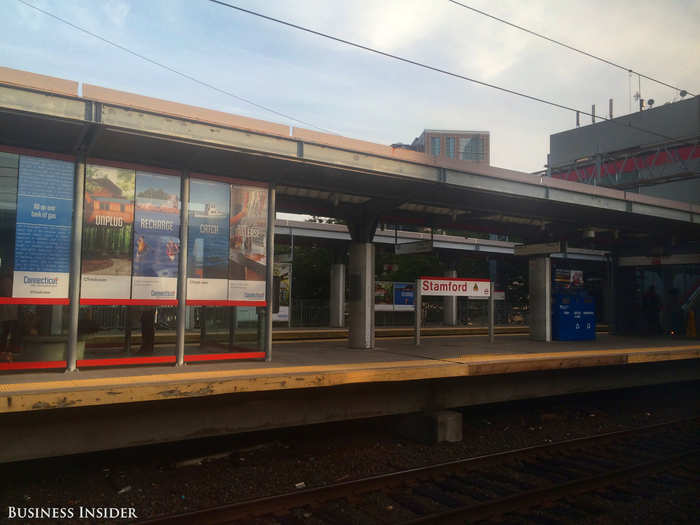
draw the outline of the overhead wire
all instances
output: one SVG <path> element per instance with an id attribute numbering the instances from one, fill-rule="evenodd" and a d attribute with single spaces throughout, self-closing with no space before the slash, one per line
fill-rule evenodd
<path id="1" fill-rule="evenodd" d="M 620 123 L 615 120 L 581 110 L 545 99 L 483 81 L 411 59 L 387 52 L 319 31 L 235 5 L 221 0 L 209 0 L 207 1 L 273 22 L 347 45 L 402 62 L 483 86 L 562 109 L 612 122 L 628 128 L 635 129 L 642 132 L 669 140 L 673 140 L 673 138 L 658 132 L 627 124 Z"/>
<path id="2" fill-rule="evenodd" d="M 672 85 L 655 78 L 614 62 L 610 60 L 588 52 L 571 45 L 547 36 L 499 17 L 473 7 L 456 0 L 446 0 L 451 3 L 487 17 L 555 44 L 566 48 L 577 53 L 581 54 L 638 76 L 675 90 L 680 92 L 684 92 L 691 96 L 695 96 L 688 91 Z"/>
<path id="3" fill-rule="evenodd" d="M 338 134 L 336 132 L 276 110 L 235 94 L 235 93 L 219 87 L 146 56 L 73 23 L 57 15 L 23 0 L 16 0 L 26 6 L 65 24 L 75 29 L 93 37 L 149 63 L 157 66 L 191 81 L 220 93 L 228 96 L 257 108 L 286 119 L 332 134 Z"/>

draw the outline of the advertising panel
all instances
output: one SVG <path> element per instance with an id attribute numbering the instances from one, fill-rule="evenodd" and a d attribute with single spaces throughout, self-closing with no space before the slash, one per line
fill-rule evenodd
<path id="1" fill-rule="evenodd" d="M 279 278 L 280 283 L 279 292 L 279 310 L 277 313 L 273 313 L 273 321 L 281 321 L 288 322 L 290 318 L 291 288 L 292 268 L 292 264 L 288 263 L 274 263 L 274 276 Z"/>
<path id="2" fill-rule="evenodd" d="M 426 296 L 455 296 L 478 297 L 490 297 L 490 281 L 486 279 L 472 279 L 452 278 L 430 277 L 421 277 L 420 282 L 420 294 Z"/>
<path id="3" fill-rule="evenodd" d="M 267 214 L 267 188 L 232 185 L 230 189 L 231 202 L 229 250 L 228 287 L 228 299 L 231 304 L 240 305 L 263 306 L 265 302 Z"/>
<path id="4" fill-rule="evenodd" d="M 584 282 L 583 279 L 583 271 L 558 268 L 554 271 L 553 279 L 554 283 L 559 285 L 564 288 L 579 287 L 583 286 Z"/>
<path id="5" fill-rule="evenodd" d="M 190 179 L 190 190 L 188 240 L 188 262 L 187 301 L 193 304 L 212 301 L 226 303 L 228 295 L 229 231 L 229 214 L 230 186 L 225 183 L 199 179 Z"/>
<path id="6" fill-rule="evenodd" d="M 396 282 L 394 285 L 394 311 L 415 311 L 415 283 L 406 283 Z"/>
<path id="7" fill-rule="evenodd" d="M 15 256 L 12 295 L 16 298 L 29 298 L 50 301 L 68 300 L 69 286 L 71 226 L 73 209 L 73 189 L 74 163 L 59 160 L 21 155 L 19 159 Z"/>
<path id="8" fill-rule="evenodd" d="M 176 303 L 180 226 L 180 177 L 136 171 L 135 197 L 132 290 L 132 299 L 139 300 L 159 301 L 163 304 Z"/>
<path id="9" fill-rule="evenodd" d="M 375 281 L 375 311 L 393 311 L 393 282 L 389 281 Z"/>
<path id="10" fill-rule="evenodd" d="M 82 254 L 81 300 L 129 300 L 131 296 L 131 280 L 132 264 L 131 260 L 134 205 L 135 173 L 133 169 L 95 165 L 88 165 L 86 173 Z"/>

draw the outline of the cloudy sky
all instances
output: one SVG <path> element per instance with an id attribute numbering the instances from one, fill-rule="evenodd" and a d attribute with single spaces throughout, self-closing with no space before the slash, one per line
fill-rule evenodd
<path id="1" fill-rule="evenodd" d="M 546 160 L 549 135 L 575 126 L 574 114 L 355 49 L 201 0 L 25 0 L 137 52 L 245 98 L 342 135 L 387 144 L 410 141 L 425 128 L 490 130 L 493 165 L 525 171 L 541 170 Z M 234 4 L 471 77 L 589 111 L 592 104 L 607 115 L 608 99 L 613 97 L 616 116 L 628 112 L 630 102 L 628 73 L 569 51 L 442 0 L 230 0 Z M 697 31 L 700 18 L 700 0 L 635 0 L 501 1 L 463 0 L 468 4 L 698 94 L 700 90 L 700 38 Z M 12 0 L 0 0 L 0 65 L 289 124 L 300 125 L 194 83 L 112 47 Z M 654 98 L 657 104 L 677 99 L 674 90 L 641 80 L 642 98 Z M 634 76 L 632 94 L 638 90 L 638 79 Z"/>

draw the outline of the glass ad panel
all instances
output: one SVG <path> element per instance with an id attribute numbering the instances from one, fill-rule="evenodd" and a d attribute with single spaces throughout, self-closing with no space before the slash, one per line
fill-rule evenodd
<path id="1" fill-rule="evenodd" d="M 67 160 L 6 152 L 0 152 L 0 370 L 27 370 L 41 368 L 60 368 L 65 366 L 68 290 L 73 197 L 74 162 Z"/>
<path id="2" fill-rule="evenodd" d="M 180 177 L 140 172 L 136 172 L 134 226 L 132 292 L 132 299 L 143 301 L 154 301 L 160 304 L 176 304 L 178 267 L 178 256 L 180 248 Z"/>
<path id="3" fill-rule="evenodd" d="M 185 362 L 209 361 L 237 359 L 264 359 L 264 309 L 257 307 L 229 306 L 187 306 L 186 329 Z"/>
<path id="4" fill-rule="evenodd" d="M 231 304 L 244 304 L 252 306 L 264 306 L 265 302 L 266 261 L 267 209 L 267 189 L 258 187 L 238 186 L 233 185 L 231 189 L 231 200 L 228 299 Z"/>
<path id="5" fill-rule="evenodd" d="M 108 301 L 118 304 L 120 300 L 129 300 L 131 296 L 131 261 L 134 208 L 135 173 L 133 169 L 93 165 L 88 165 L 85 184 L 84 221 L 82 255 L 81 304 L 91 304 L 91 300 Z"/>
<path id="6" fill-rule="evenodd" d="M 193 304 L 226 304 L 228 298 L 229 222 L 229 207 L 230 193 L 229 184 L 201 179 L 190 179 L 190 190 L 188 240 L 188 264 L 187 301 Z"/>
<path id="7" fill-rule="evenodd" d="M 17 197 L 19 162 L 19 155 L 0 151 L 0 298 L 5 298 L 4 302 L 9 300 L 12 296 L 14 265 L 16 225 Z M 5 322 L 6 311 L 0 307 L 0 321 Z"/>
<path id="8" fill-rule="evenodd" d="M 0 151 L 0 367 L 7 366 L 7 362 L 12 362 L 22 346 L 22 332 L 19 318 L 20 308 L 17 304 L 10 304 L 12 296 L 14 265 L 14 249 L 16 229 L 16 216 L 18 173 L 19 155 Z"/>
<path id="9" fill-rule="evenodd" d="M 145 364 L 163 364 L 175 362 L 174 352 L 176 308 L 171 306 L 148 306 L 116 305 L 110 306 L 90 305 L 80 307 L 78 330 L 77 366 L 82 367 Z"/>
<path id="10" fill-rule="evenodd" d="M 36 304 L 63 303 L 68 302 L 71 226 L 72 221 L 74 164 L 67 161 L 45 158 L 32 157 L 21 155 L 19 161 L 15 254 L 12 297 L 36 299 Z"/>
<path id="11" fill-rule="evenodd" d="M 277 312 L 273 312 L 273 321 L 277 321 L 290 322 L 291 291 L 292 281 L 292 263 L 274 263 L 274 278 L 279 280 L 279 309 Z"/>

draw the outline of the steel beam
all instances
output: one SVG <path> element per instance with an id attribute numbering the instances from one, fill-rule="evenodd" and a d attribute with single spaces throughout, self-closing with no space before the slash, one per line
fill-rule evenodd
<path id="1" fill-rule="evenodd" d="M 35 91 L 31 91 L 0 85 L 0 106 L 4 109 L 8 109 L 34 113 L 40 115 L 80 121 L 85 119 L 87 101 L 57 95 L 41 93 Z"/>

